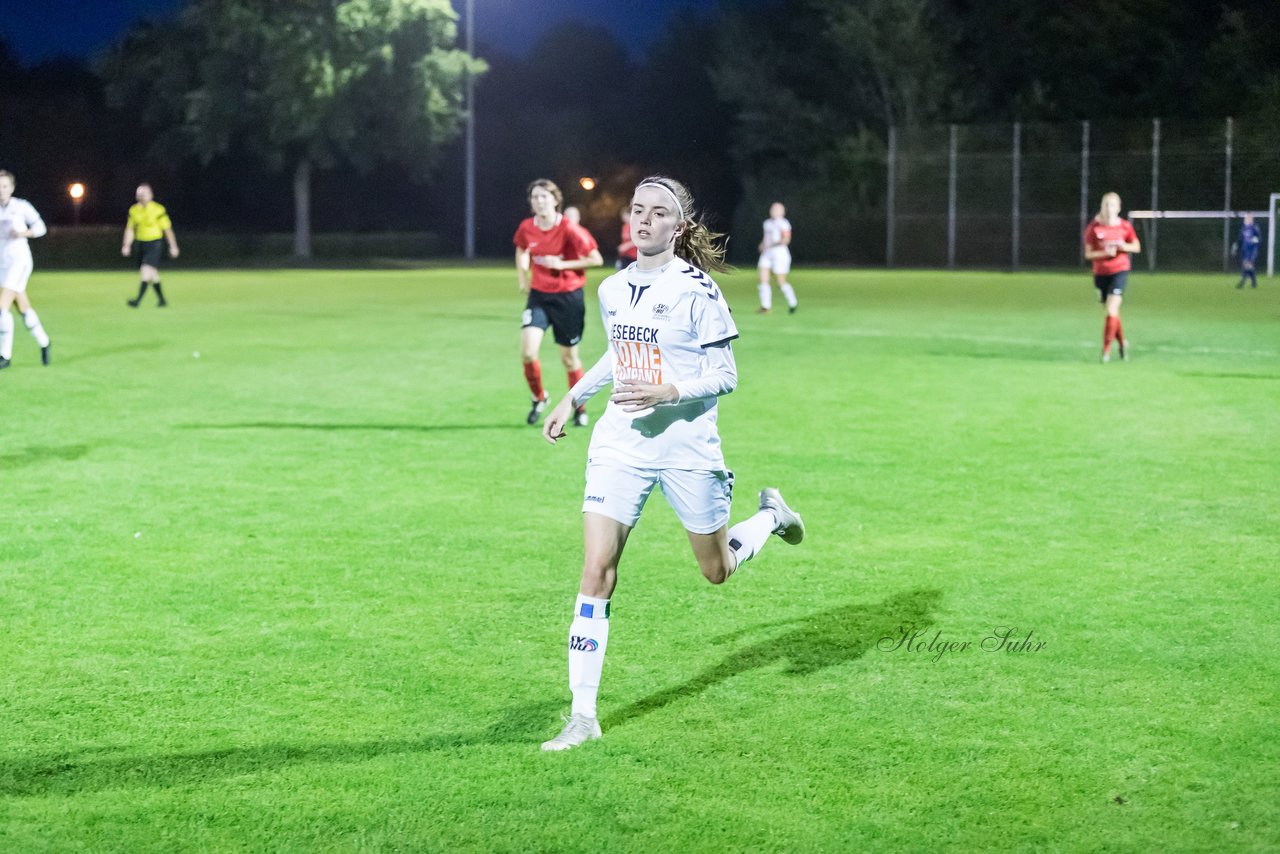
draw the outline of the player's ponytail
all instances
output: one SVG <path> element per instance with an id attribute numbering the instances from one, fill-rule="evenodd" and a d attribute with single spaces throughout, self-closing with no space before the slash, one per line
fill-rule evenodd
<path id="1" fill-rule="evenodd" d="M 637 185 L 654 184 L 667 190 L 677 201 L 684 218 L 684 229 L 675 242 L 675 254 L 704 271 L 713 272 L 729 271 L 731 267 L 725 262 L 726 248 L 721 239 L 726 235 L 711 231 L 702 221 L 700 214 L 695 208 L 692 194 L 680 181 L 664 176 L 652 176 L 644 179 Z"/>

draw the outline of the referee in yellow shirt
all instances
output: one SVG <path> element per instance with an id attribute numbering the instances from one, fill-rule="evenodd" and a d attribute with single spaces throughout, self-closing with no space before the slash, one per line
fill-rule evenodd
<path id="1" fill-rule="evenodd" d="M 161 286 L 158 269 L 163 255 L 164 244 L 167 240 L 170 258 L 178 258 L 179 250 L 172 224 L 164 206 L 154 201 L 153 190 L 148 183 L 138 185 L 136 193 L 137 203 L 130 207 L 123 238 L 122 255 L 128 257 L 135 252 L 140 261 L 140 288 L 136 297 L 127 301 L 131 307 L 138 307 L 149 285 L 154 287 L 158 300 L 158 308 L 167 305 Z"/>

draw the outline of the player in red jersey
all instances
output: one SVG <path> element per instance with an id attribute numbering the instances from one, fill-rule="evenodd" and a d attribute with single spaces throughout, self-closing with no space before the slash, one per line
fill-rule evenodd
<path id="1" fill-rule="evenodd" d="M 1118 344 L 1120 358 L 1127 361 L 1128 355 L 1120 317 L 1120 308 L 1127 285 L 1128 273 L 1131 267 L 1131 254 L 1141 252 L 1141 246 L 1132 224 L 1119 216 L 1121 201 L 1117 193 L 1109 192 L 1102 197 L 1098 214 L 1086 227 L 1083 235 L 1085 259 L 1092 262 L 1095 285 L 1105 306 L 1107 315 L 1104 324 L 1102 362 L 1110 361 L 1110 349 L 1113 341 Z"/>
<path id="2" fill-rule="evenodd" d="M 630 206 L 623 206 L 620 214 L 622 222 L 621 226 L 620 243 L 617 249 L 617 260 L 615 266 L 617 270 L 622 270 L 637 260 L 637 251 L 635 243 L 632 241 L 630 223 Z"/>
<path id="3" fill-rule="evenodd" d="M 556 183 L 540 178 L 528 185 L 527 196 L 533 216 L 521 222 L 514 236 L 515 258 L 519 290 L 529 295 L 522 319 L 521 352 L 525 377 L 532 395 L 532 406 L 527 417 L 527 424 L 536 424 L 547 403 L 548 395 L 543 386 L 538 355 L 545 331 L 550 326 L 561 351 L 561 361 L 567 373 L 569 388 L 573 387 L 583 374 L 578 348 L 584 329 L 584 269 L 604 264 L 595 239 L 584 229 L 572 223 L 559 212 L 564 198 Z M 585 426 L 588 422 L 584 407 L 574 413 L 574 425 Z"/>

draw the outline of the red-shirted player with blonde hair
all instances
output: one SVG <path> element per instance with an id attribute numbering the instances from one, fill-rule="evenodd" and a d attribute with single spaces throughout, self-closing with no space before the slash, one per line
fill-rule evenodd
<path id="1" fill-rule="evenodd" d="M 1132 224 L 1120 216 L 1121 200 L 1117 193 L 1109 192 L 1102 197 L 1098 214 L 1086 227 L 1084 233 L 1084 257 L 1092 262 L 1095 286 L 1100 291 L 1100 299 L 1105 305 L 1107 317 L 1104 324 L 1102 362 L 1109 362 L 1112 342 L 1117 342 L 1121 360 L 1127 360 L 1128 354 L 1120 317 L 1120 308 L 1127 285 L 1128 272 L 1131 268 L 1131 254 L 1141 252 L 1141 246 Z"/>
<path id="2" fill-rule="evenodd" d="M 538 354 L 545 331 L 550 326 L 561 351 L 561 359 L 568 376 L 568 384 L 571 389 L 583 375 L 578 346 L 584 329 L 585 307 L 582 289 L 585 283 L 584 269 L 604 264 L 594 237 L 560 213 L 563 195 L 555 183 L 546 179 L 537 179 L 528 186 L 527 196 L 533 216 L 522 221 L 513 237 L 519 290 L 529 295 L 522 319 L 521 354 L 525 377 L 532 396 L 532 406 L 527 418 L 527 424 L 536 424 L 547 403 L 548 395 L 543 386 Z M 574 413 L 575 426 L 587 426 L 587 417 L 584 407 Z"/>

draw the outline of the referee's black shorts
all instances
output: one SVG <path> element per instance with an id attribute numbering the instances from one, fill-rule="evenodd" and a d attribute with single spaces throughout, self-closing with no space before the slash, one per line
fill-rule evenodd
<path id="1" fill-rule="evenodd" d="M 581 340 L 584 329 L 585 307 L 583 288 L 566 292 L 550 293 L 530 289 L 525 310 L 522 317 L 522 328 L 535 327 L 545 330 L 551 326 L 556 344 L 567 347 L 577 345 Z"/>
<path id="2" fill-rule="evenodd" d="M 139 260 L 139 265 L 146 265 L 158 268 L 164 255 L 165 241 L 161 239 L 147 241 L 135 240 L 133 246 L 133 253 Z"/>

